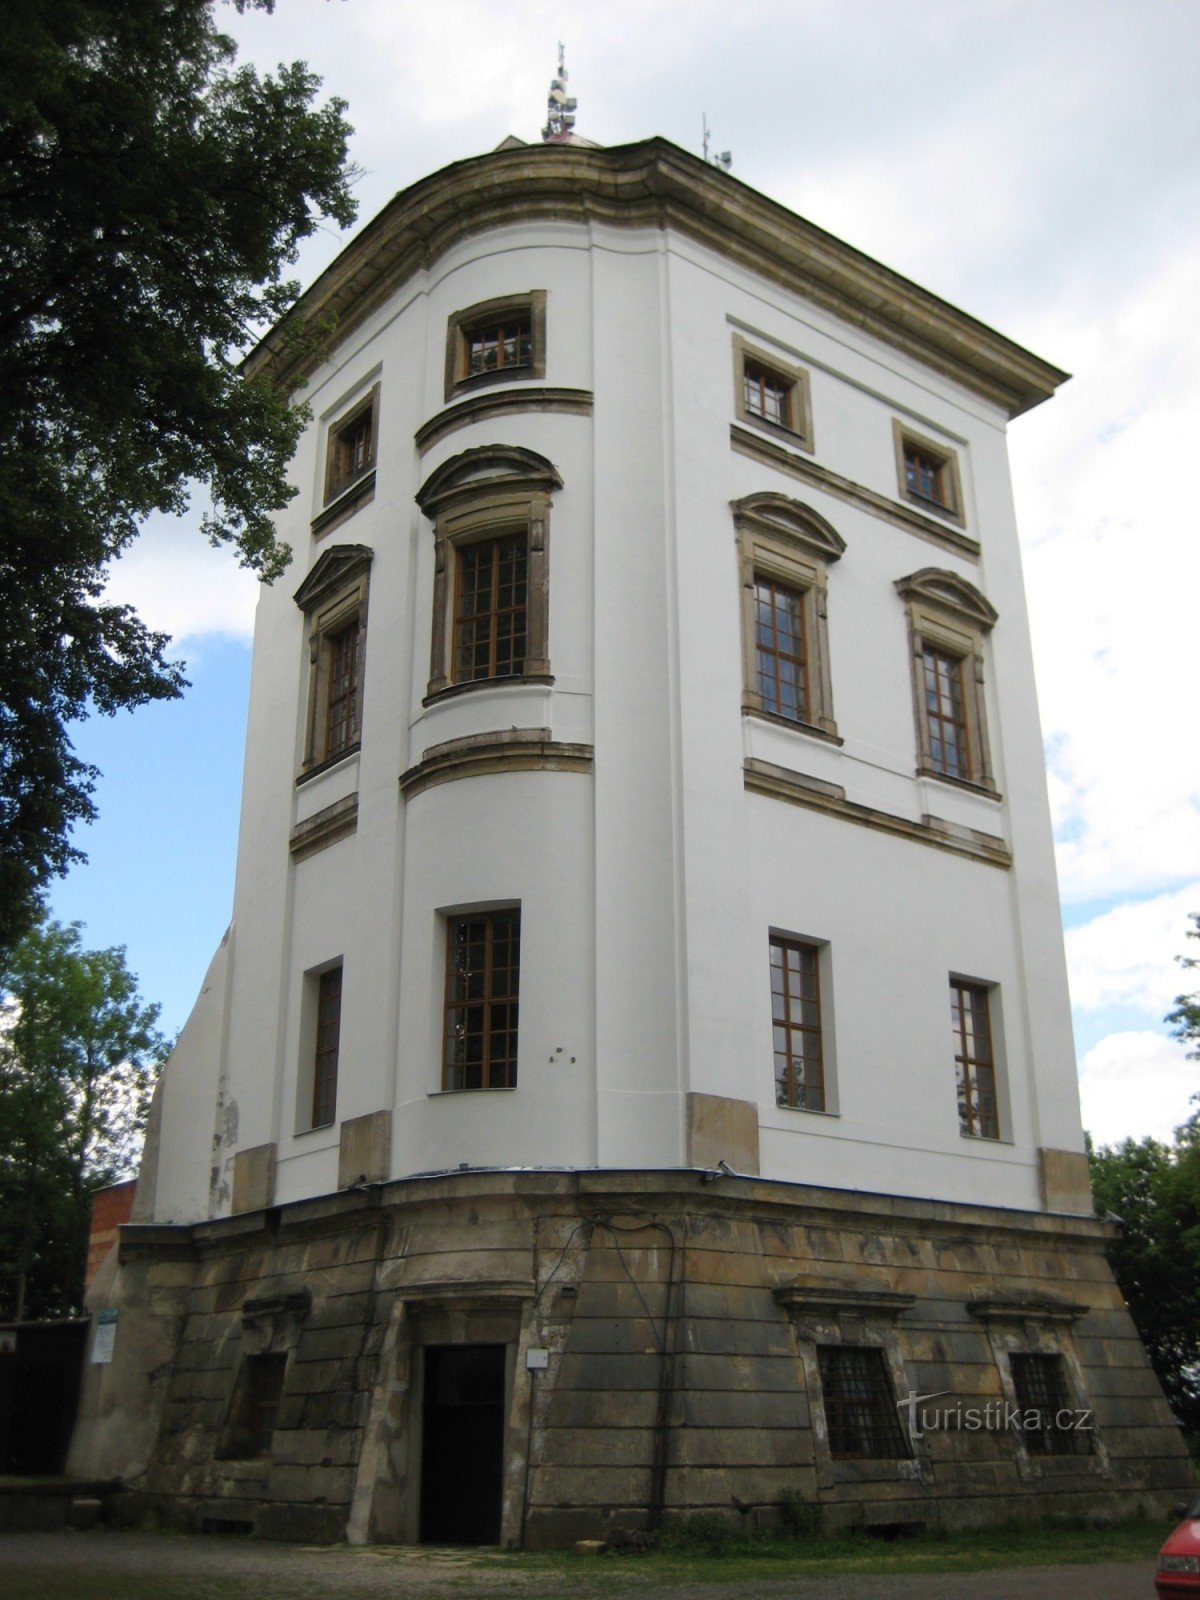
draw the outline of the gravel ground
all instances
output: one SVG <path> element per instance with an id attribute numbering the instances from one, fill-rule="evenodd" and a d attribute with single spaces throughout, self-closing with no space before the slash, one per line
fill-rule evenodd
<path id="1" fill-rule="evenodd" d="M 1152 1564 L 1144 1562 L 1002 1570 L 973 1574 L 739 1579 L 729 1582 L 672 1581 L 641 1567 L 634 1558 L 597 1558 L 574 1572 L 513 1569 L 505 1560 L 463 1551 L 408 1547 L 324 1548 L 259 1543 L 244 1539 L 115 1532 L 0 1535 L 0 1594 L 9 1600 L 217 1600 L 405 1600 L 457 1600 L 476 1595 L 493 1600 L 561 1600 L 568 1585 L 572 1596 L 622 1600 L 824 1600 L 1153 1600 Z"/>

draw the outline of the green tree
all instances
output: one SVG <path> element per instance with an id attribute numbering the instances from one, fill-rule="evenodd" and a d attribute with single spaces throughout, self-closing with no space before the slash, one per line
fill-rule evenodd
<path id="1" fill-rule="evenodd" d="M 81 1306 L 92 1192 L 134 1173 L 154 1080 L 168 1044 L 156 1027 L 159 1007 L 143 1003 L 121 949 L 83 950 L 78 926 L 50 923 L 37 924 L 11 951 L 0 974 L 0 1317 L 64 1315 Z"/>
<path id="2" fill-rule="evenodd" d="M 1090 1150 L 1092 1185 L 1098 1212 L 1115 1214 L 1124 1224 L 1121 1235 L 1109 1248 L 1109 1260 L 1167 1398 L 1191 1434 L 1200 1436 L 1200 1117 L 1198 1113 L 1176 1131 L 1173 1143 L 1129 1139 L 1114 1147 Z"/>
<path id="3" fill-rule="evenodd" d="M 275 539 L 271 518 L 294 493 L 284 475 L 305 417 L 265 382 L 241 379 L 237 355 L 299 292 L 283 275 L 299 244 L 327 217 L 347 226 L 353 217 L 343 101 L 315 104 L 320 81 L 298 62 L 265 76 L 234 64 L 235 44 L 216 27 L 211 0 L 10 0 L 0 36 L 0 597 L 0 949 L 8 946 L 35 920 L 40 889 L 78 857 L 69 828 L 92 817 L 94 770 L 74 755 L 67 727 L 93 709 L 105 714 L 181 693 L 181 665 L 166 660 L 167 637 L 149 630 L 131 609 L 103 599 L 108 570 L 150 512 L 183 512 L 191 485 L 204 485 L 211 503 L 202 531 L 268 580 L 282 571 L 290 552 Z M 235 0 L 268 10 L 274 0 Z"/>
<path id="4" fill-rule="evenodd" d="M 1188 1052 L 1190 1059 L 1200 1060 L 1200 991 L 1189 996 L 1182 994 L 1176 997 L 1174 1009 L 1163 1019 L 1173 1025 L 1173 1032 L 1178 1039 L 1196 1046 Z M 1200 968 L 1200 957 L 1180 956 L 1176 959 L 1185 970 L 1194 970 Z M 1191 918 L 1194 926 L 1186 932 L 1189 939 L 1200 939 L 1200 914 L 1193 914 Z"/>

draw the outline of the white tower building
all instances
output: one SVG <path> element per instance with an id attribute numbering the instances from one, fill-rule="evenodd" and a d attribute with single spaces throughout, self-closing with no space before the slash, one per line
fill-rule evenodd
<path id="1" fill-rule="evenodd" d="M 730 177 L 660 139 L 603 150 L 554 125 L 545 140 L 455 164 L 394 198 L 247 359 L 247 376 L 294 387 L 314 417 L 292 466 L 298 495 L 279 524 L 294 565 L 259 603 L 233 923 L 160 1086 L 133 1225 L 93 1299 L 120 1312 L 116 1360 L 91 1374 L 75 1467 L 123 1473 L 192 1520 L 248 1520 L 263 1534 L 555 1542 L 741 1499 L 767 1513 L 797 1493 L 833 1522 L 977 1521 L 1046 1509 L 1149 1506 L 1187 1478 L 1182 1454 L 1102 1255 L 1110 1227 L 1090 1216 L 1037 707 L 1004 434 L 1010 419 L 1051 396 L 1063 373 Z M 920 1437 L 896 1409 L 909 1390 L 1095 1413 L 1094 1430 Z"/>

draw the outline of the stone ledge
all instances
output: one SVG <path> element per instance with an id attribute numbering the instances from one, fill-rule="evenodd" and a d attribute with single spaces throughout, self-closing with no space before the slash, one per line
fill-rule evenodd
<path id="1" fill-rule="evenodd" d="M 450 406 L 433 416 L 416 431 L 415 440 L 419 452 L 424 455 L 438 440 L 455 431 L 491 417 L 517 412 L 552 412 L 590 416 L 593 409 L 593 393 L 588 390 L 553 387 L 525 388 L 475 395 Z"/>
<path id="2" fill-rule="evenodd" d="M 1012 866 L 1012 854 L 1003 840 L 997 836 L 943 822 L 939 819 L 926 816 L 919 822 L 848 800 L 842 787 L 754 757 L 746 757 L 744 764 L 744 786 L 752 792 L 783 800 L 848 821 L 1005 869 Z"/>
<path id="3" fill-rule="evenodd" d="M 452 740 L 426 749 L 419 763 L 402 774 L 399 781 L 402 794 L 406 800 L 437 784 L 468 777 L 518 771 L 590 772 L 595 752 L 591 745 L 555 741 L 547 728 L 525 729 L 515 728 Z"/>
<path id="4" fill-rule="evenodd" d="M 356 793 L 338 800 L 297 824 L 293 829 L 289 841 L 289 849 L 293 860 L 298 861 L 356 833 L 358 812 L 358 795 Z"/>

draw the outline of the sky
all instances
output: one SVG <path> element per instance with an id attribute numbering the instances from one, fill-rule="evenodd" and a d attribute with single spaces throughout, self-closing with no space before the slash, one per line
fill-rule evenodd
<path id="1" fill-rule="evenodd" d="M 349 107 L 361 226 L 399 190 L 448 163 L 492 149 L 507 133 L 537 140 L 562 39 L 582 135 L 611 146 L 659 134 L 699 154 L 705 116 L 717 150 L 732 151 L 732 174 L 1074 374 L 1055 398 L 1012 424 L 1010 448 L 1035 649 L 1085 1124 L 1099 1143 L 1169 1133 L 1188 1114 L 1200 1071 L 1162 1021 L 1177 994 L 1200 983 L 1176 964 L 1200 901 L 1200 763 L 1197 759 L 1196 617 L 1200 607 L 1200 518 L 1190 478 L 1200 435 L 1200 0 L 624 0 L 585 5 L 575 0 L 278 0 L 273 15 L 218 6 L 220 22 L 259 69 L 302 58 Z M 169 1032 L 182 1026 L 230 914 L 256 582 L 198 537 L 199 507 L 177 524 L 155 519 L 115 571 L 112 592 L 172 635 L 193 684 L 183 700 L 81 725 L 75 746 L 102 769 L 96 822 L 75 838 L 88 857 L 49 896 L 54 916 L 83 922 L 90 946 L 121 944 Z M 325 226 L 305 247 L 295 274 L 309 283 L 348 238 Z"/>

